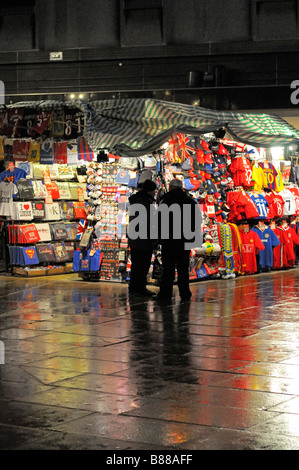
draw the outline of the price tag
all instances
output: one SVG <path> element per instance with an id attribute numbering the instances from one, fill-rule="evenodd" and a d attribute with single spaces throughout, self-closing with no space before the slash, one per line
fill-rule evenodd
<path id="1" fill-rule="evenodd" d="M 47 185 L 51 185 L 52 181 L 50 175 L 49 167 L 48 166 L 46 170 L 43 170 L 43 175 L 44 183 L 47 187 Z"/>
<path id="2" fill-rule="evenodd" d="M 82 187 L 78 187 L 78 200 L 79 202 L 83 202 L 85 201 L 84 196 L 84 191 Z"/>
<path id="3" fill-rule="evenodd" d="M 45 203 L 48 204 L 52 204 L 53 202 L 52 192 L 50 188 L 48 187 L 46 187 L 46 194 Z"/>

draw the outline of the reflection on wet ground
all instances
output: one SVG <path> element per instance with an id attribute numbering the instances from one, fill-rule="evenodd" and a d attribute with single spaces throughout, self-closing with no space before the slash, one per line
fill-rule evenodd
<path id="1" fill-rule="evenodd" d="M 299 331 L 297 327 L 299 316 L 299 268 L 287 271 L 255 275 L 228 281 L 219 280 L 200 282 L 191 286 L 193 297 L 191 303 L 180 303 L 178 296 L 172 305 L 161 305 L 153 299 L 128 298 L 126 285 L 84 282 L 74 275 L 34 279 L 0 277 L 0 338 L 5 350 L 4 364 L 0 366 L 0 449 L 104 449 L 108 450 L 247 449 L 290 450 L 299 448 Z"/>

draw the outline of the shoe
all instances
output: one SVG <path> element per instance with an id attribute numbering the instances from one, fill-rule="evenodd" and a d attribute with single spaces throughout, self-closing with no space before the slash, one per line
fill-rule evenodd
<path id="1" fill-rule="evenodd" d="M 192 294 L 191 294 L 187 296 L 182 296 L 181 299 L 182 302 L 190 301 L 192 296 Z"/>
<path id="2" fill-rule="evenodd" d="M 148 297 L 152 297 L 156 295 L 156 293 L 147 289 L 145 289 L 139 292 L 136 292 L 135 295 L 139 296 Z"/>
<path id="3" fill-rule="evenodd" d="M 164 297 L 158 294 L 157 293 L 156 299 L 157 301 L 165 303 L 171 303 L 172 301 L 172 297 Z"/>

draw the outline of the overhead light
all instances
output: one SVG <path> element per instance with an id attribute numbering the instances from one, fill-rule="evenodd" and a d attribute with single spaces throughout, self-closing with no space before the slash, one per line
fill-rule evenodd
<path id="1" fill-rule="evenodd" d="M 50 52 L 50 56 L 49 57 L 50 61 L 59 61 L 63 60 L 63 52 Z"/>
<path id="2" fill-rule="evenodd" d="M 73 99 L 75 99 L 75 95 L 73 92 L 71 95 L 70 93 L 70 98 Z"/>
<path id="3" fill-rule="evenodd" d="M 84 94 L 79 94 L 79 99 L 83 99 L 84 98 Z"/>

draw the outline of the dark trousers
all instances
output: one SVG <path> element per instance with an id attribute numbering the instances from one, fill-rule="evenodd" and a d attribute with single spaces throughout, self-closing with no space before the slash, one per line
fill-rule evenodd
<path id="1" fill-rule="evenodd" d="M 147 250 L 132 248 L 130 249 L 131 255 L 131 270 L 129 288 L 129 292 L 141 292 L 146 289 L 147 281 L 147 276 L 151 263 L 153 249 Z"/>
<path id="2" fill-rule="evenodd" d="M 160 287 L 159 297 L 169 299 L 172 297 L 174 280 L 175 280 L 175 269 L 177 269 L 179 293 L 182 299 L 187 299 L 191 297 L 191 293 L 189 287 L 189 262 L 190 250 L 184 250 L 181 246 L 171 245 L 162 245 L 162 260 L 163 272 Z"/>

